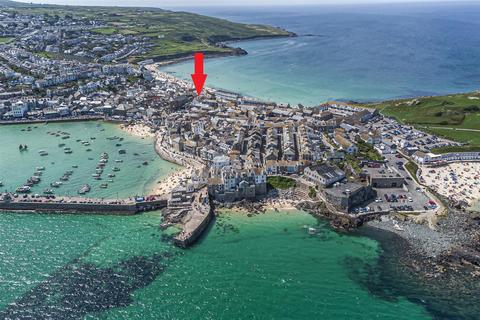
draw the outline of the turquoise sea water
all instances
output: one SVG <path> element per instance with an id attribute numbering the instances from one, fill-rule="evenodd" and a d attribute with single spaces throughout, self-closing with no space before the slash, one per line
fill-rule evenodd
<path id="1" fill-rule="evenodd" d="M 92 188 L 91 195 L 98 197 L 120 198 L 146 194 L 159 179 L 178 167 L 159 158 L 154 151 L 152 138 L 141 139 L 130 135 L 120 130 L 117 125 L 98 122 L 84 122 L 82 123 L 58 123 L 27 125 L 4 126 L 0 128 L 0 180 L 5 185 L 0 189 L 13 191 L 33 175 L 36 167 L 45 167 L 40 183 L 32 189 L 32 193 L 42 193 L 44 189 L 51 189 L 60 195 L 75 195 L 82 185 L 89 184 Z M 92 177 L 99 162 L 100 156 L 104 152 L 109 153 L 109 161 L 106 166 L 101 180 L 97 181 Z M 70 181 L 66 182 L 58 189 L 49 187 L 51 182 L 60 181 L 60 177 L 68 170 L 73 171 Z M 47 133 L 57 131 L 70 133 L 70 139 L 61 139 L 65 135 L 53 136 Z M 28 144 L 28 151 L 22 153 L 18 149 L 19 144 Z M 114 182 L 107 182 L 109 173 L 115 173 Z M 66 147 L 72 148 L 73 154 L 67 154 L 63 152 Z M 48 151 L 48 156 L 40 156 L 39 150 Z M 103 183 L 108 183 L 108 188 L 102 190 L 99 186 Z M 76 140 L 88 141 L 90 145 L 86 146 Z M 117 152 L 123 148 L 127 154 L 121 155 Z M 112 171 L 115 166 L 121 170 L 117 172 Z M 120 139 L 110 140 L 114 137 L 119 137 Z M 121 159 L 122 163 L 114 162 Z M 149 165 L 142 165 L 146 161 Z M 75 164 L 79 168 L 72 168 Z M 29 126 L 31 131 L 26 131 Z M 65 143 L 63 147 L 58 146 Z"/>
<path id="2" fill-rule="evenodd" d="M 205 71 L 208 75 L 206 86 L 228 89 L 248 95 L 277 102 L 300 103 L 310 106 L 329 100 L 378 100 L 400 97 L 441 94 L 470 91 L 480 89 L 480 5 L 476 3 L 452 3 L 418 4 L 338 6 L 258 8 L 202 8 L 192 9 L 200 13 L 248 23 L 263 23 L 281 27 L 297 33 L 300 37 L 242 42 L 232 44 L 248 51 L 249 55 L 206 60 Z M 193 69 L 192 61 L 162 68 L 167 71 L 189 80 Z"/>

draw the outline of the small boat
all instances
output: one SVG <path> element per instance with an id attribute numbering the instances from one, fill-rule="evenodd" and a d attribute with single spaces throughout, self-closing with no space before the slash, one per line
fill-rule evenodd
<path id="1" fill-rule="evenodd" d="M 112 178 L 115 177 L 115 174 L 111 173 L 109 175 L 108 173 L 108 177 Z"/>
<path id="2" fill-rule="evenodd" d="M 87 151 L 88 152 L 92 151 L 93 150 L 89 148 L 85 150 Z"/>
<path id="3" fill-rule="evenodd" d="M 107 188 L 108 186 L 108 184 L 106 183 L 104 183 L 100 185 L 100 188 Z"/>
<path id="4" fill-rule="evenodd" d="M 94 178 L 96 180 L 101 180 L 103 179 L 99 176 Z"/>
<path id="5" fill-rule="evenodd" d="M 67 135 L 68 136 L 63 136 L 62 138 L 63 140 L 68 139 L 71 137 Z"/>
<path id="6" fill-rule="evenodd" d="M 115 172 L 121 171 L 120 170 L 120 168 L 116 167 L 115 167 L 111 170 Z"/>
<path id="7" fill-rule="evenodd" d="M 119 152 L 117 153 L 122 154 L 126 154 L 126 150 L 125 149 L 121 149 L 117 151 Z"/>
<path id="8" fill-rule="evenodd" d="M 53 181 L 50 185 L 50 186 L 55 188 L 59 188 L 63 183 L 59 181 L 55 181 L 54 183 Z"/>
<path id="9" fill-rule="evenodd" d="M 65 175 L 61 177 L 60 180 L 63 181 L 68 181 L 69 180 L 69 176 L 67 175 Z"/>
<path id="10" fill-rule="evenodd" d="M 64 153 L 67 154 L 72 154 L 73 152 L 70 148 L 69 150 L 65 150 Z"/>
<path id="11" fill-rule="evenodd" d="M 101 174 L 96 173 L 92 174 L 92 177 L 97 178 L 95 177 L 100 177 L 100 175 Z"/>
<path id="12" fill-rule="evenodd" d="M 115 160 L 116 163 L 123 163 L 123 160 L 119 159 Z"/>
<path id="13" fill-rule="evenodd" d="M 145 161 L 141 164 L 145 166 L 148 165 L 148 161 Z"/>
<path id="14" fill-rule="evenodd" d="M 42 192 L 45 194 L 50 195 L 54 193 L 55 192 L 51 189 L 46 189 Z"/>
<path id="15" fill-rule="evenodd" d="M 31 190 L 30 186 L 24 185 L 24 186 L 17 188 L 16 191 L 18 193 L 27 193 L 31 192 Z"/>
<path id="16" fill-rule="evenodd" d="M 308 233 L 311 235 L 316 234 L 317 230 L 315 228 L 309 227 L 308 229 Z"/>
<path id="17" fill-rule="evenodd" d="M 72 165 L 72 168 L 78 168 L 78 165 Z"/>
<path id="18" fill-rule="evenodd" d="M 78 194 L 84 194 L 88 193 L 91 189 L 89 185 L 87 184 L 83 186 L 78 190 Z"/>
<path id="19" fill-rule="evenodd" d="M 36 171 L 44 171 L 45 169 L 45 167 L 41 166 L 40 167 L 36 167 Z"/>
<path id="20" fill-rule="evenodd" d="M 3 183 L 4 182 L 0 181 L 0 187 L 3 187 Z"/>
<path id="21" fill-rule="evenodd" d="M 65 175 L 72 175 L 74 172 L 71 170 L 67 170 L 65 173 Z"/>
<path id="22" fill-rule="evenodd" d="M 116 147 L 121 147 L 123 145 L 119 143 L 118 144 L 117 142 Z"/>
<path id="23" fill-rule="evenodd" d="M 107 180 L 109 183 L 113 183 L 115 181 L 113 179 L 109 179 Z"/>
<path id="24" fill-rule="evenodd" d="M 66 144 L 62 143 L 57 146 L 59 147 L 64 147 L 65 145 Z"/>
<path id="25" fill-rule="evenodd" d="M 95 140 L 97 138 L 95 137 L 90 137 L 91 140 Z"/>

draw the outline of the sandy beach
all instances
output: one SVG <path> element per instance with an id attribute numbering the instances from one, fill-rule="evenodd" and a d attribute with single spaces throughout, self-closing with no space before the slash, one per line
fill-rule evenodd
<path id="1" fill-rule="evenodd" d="M 153 137 L 156 135 L 152 132 L 151 128 L 144 124 L 138 123 L 131 125 L 121 125 L 120 128 L 124 131 L 132 135 L 143 138 L 149 137 Z"/>
<path id="2" fill-rule="evenodd" d="M 424 183 L 440 194 L 454 201 L 463 201 L 471 205 L 477 202 L 480 197 L 480 163 L 468 162 L 463 163 L 454 163 L 441 167 L 434 168 L 422 167 L 422 172 L 420 177 Z"/>
<path id="3" fill-rule="evenodd" d="M 152 194 L 156 194 L 160 195 L 163 194 L 167 194 L 187 181 L 189 177 L 191 177 L 194 171 L 193 167 L 183 167 L 178 170 L 169 174 L 165 177 L 158 181 L 152 188 Z"/>

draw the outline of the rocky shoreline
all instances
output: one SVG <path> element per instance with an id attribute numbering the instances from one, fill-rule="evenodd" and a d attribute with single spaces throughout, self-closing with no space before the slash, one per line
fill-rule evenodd
<path id="1" fill-rule="evenodd" d="M 385 216 L 367 223 L 366 228 L 373 228 L 392 233 L 405 240 L 409 244 L 403 259 L 405 264 L 414 270 L 428 277 L 449 277 L 453 273 L 467 273 L 474 277 L 480 277 L 480 214 L 473 214 L 453 209 L 449 209 L 447 214 L 439 220 L 434 231 L 426 225 L 413 222 L 398 215 L 394 216 Z"/>

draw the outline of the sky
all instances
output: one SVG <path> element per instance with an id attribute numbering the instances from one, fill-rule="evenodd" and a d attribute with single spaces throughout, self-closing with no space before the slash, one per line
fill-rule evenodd
<path id="1" fill-rule="evenodd" d="M 421 2 L 456 2 L 451 0 L 234 0 L 236 1 L 228 0 L 162 0 L 158 1 L 152 0 L 104 0 L 100 1 L 96 0 L 22 0 L 22 2 L 28 2 L 48 4 L 86 5 L 122 6 L 137 6 L 158 7 L 162 8 L 167 7 L 180 7 L 219 6 L 228 6 L 232 5 L 239 6 L 243 5 L 247 6 L 251 6 L 294 5 L 311 5 L 334 4 L 354 4 L 377 3 Z M 477 2 L 478 0 L 471 2 Z"/>

